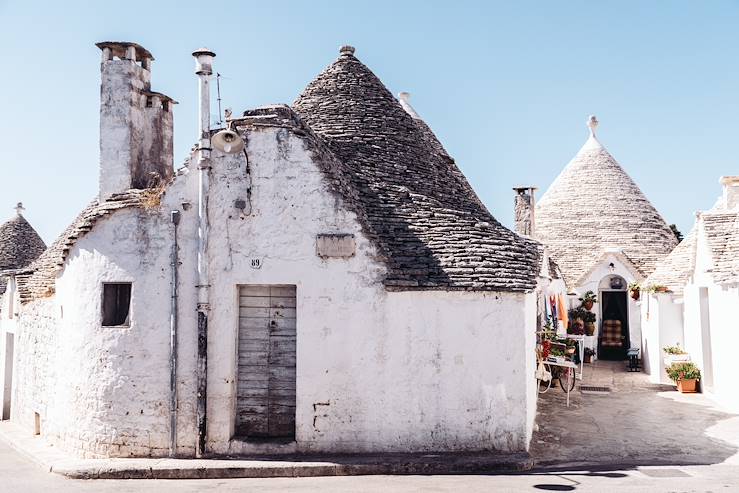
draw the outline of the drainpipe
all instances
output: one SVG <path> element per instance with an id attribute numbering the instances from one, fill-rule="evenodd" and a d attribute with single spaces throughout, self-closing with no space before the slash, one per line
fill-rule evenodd
<path id="1" fill-rule="evenodd" d="M 176 370 L 177 362 L 177 332 L 178 318 L 177 314 L 178 298 L 178 267 L 179 263 L 178 254 L 178 225 L 180 221 L 180 212 L 176 210 L 171 211 L 171 220 L 174 226 L 173 241 L 171 256 L 171 302 L 170 325 L 170 440 L 169 457 L 176 457 L 177 415 L 177 374 Z"/>
<path id="2" fill-rule="evenodd" d="M 198 277 L 197 292 L 198 341 L 196 374 L 197 380 L 197 421 L 198 439 L 196 449 L 196 457 L 202 457 L 205 452 L 206 437 L 207 385 L 207 342 L 209 303 L 209 280 L 207 256 L 208 234 L 208 198 L 211 144 L 210 139 L 210 92 L 209 85 L 212 74 L 212 63 L 215 53 L 202 47 L 191 54 L 196 58 L 196 73 L 199 78 L 199 130 L 198 161 L 199 181 L 198 204 L 198 238 L 197 269 Z"/>

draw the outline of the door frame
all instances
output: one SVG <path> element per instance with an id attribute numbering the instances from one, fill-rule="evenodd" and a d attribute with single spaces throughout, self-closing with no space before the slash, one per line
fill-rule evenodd
<path id="1" fill-rule="evenodd" d="M 611 354 L 607 358 L 603 358 L 603 351 L 601 347 L 601 339 L 603 324 L 605 319 L 603 314 L 604 300 L 605 295 L 609 296 L 620 292 L 625 297 L 626 305 L 626 309 L 625 320 L 622 320 L 621 334 L 623 339 L 622 347 L 623 357 L 619 356 L 616 360 L 626 359 L 626 353 L 630 344 L 630 327 L 629 323 L 630 313 L 628 291 L 623 289 L 599 289 L 599 321 L 597 346 L 598 350 L 598 359 L 614 359 L 612 355 L 616 350 L 608 349 L 607 352 Z"/>

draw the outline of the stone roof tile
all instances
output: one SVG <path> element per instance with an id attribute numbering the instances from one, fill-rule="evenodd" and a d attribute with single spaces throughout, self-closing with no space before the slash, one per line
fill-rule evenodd
<path id="1" fill-rule="evenodd" d="M 644 278 L 652 273 L 659 262 L 668 255 L 677 244 L 676 238 L 662 217 L 631 178 L 595 137 L 592 133 L 585 144 L 556 179 L 536 206 L 536 224 L 535 237 L 546 245 L 561 268 L 568 286 L 573 287 L 581 278 L 606 251 L 620 249 Z"/>
<path id="2" fill-rule="evenodd" d="M 528 291 L 535 287 L 539 263 L 538 251 L 535 243 L 516 234 L 501 225 L 486 209 L 454 162 L 425 123 L 410 116 L 376 76 L 353 55 L 353 50 L 343 49 L 341 56 L 313 80 L 293 105 L 296 112 L 320 138 L 339 164 L 339 172 L 348 177 L 356 199 L 354 203 L 367 234 L 378 246 L 388 266 L 385 284 L 388 289 L 446 289 Z"/>
<path id="3" fill-rule="evenodd" d="M 26 267 L 44 252 L 46 245 L 38 234 L 21 213 L 22 207 L 19 203 L 17 215 L 0 226 L 0 272 L 21 269 Z M 6 282 L 4 277 L 0 275 L 0 294 L 5 293 Z"/>
<path id="4" fill-rule="evenodd" d="M 688 281 L 693 272 L 695 264 L 695 252 L 697 241 L 697 234 L 695 226 L 689 233 L 668 256 L 661 261 L 644 283 L 645 286 L 654 285 L 661 285 L 665 286 L 672 292 L 678 295 L 682 295 L 684 286 Z"/>

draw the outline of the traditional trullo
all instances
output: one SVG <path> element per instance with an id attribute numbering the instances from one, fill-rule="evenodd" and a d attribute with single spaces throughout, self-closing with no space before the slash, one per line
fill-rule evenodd
<path id="1" fill-rule="evenodd" d="M 561 269 L 568 288 L 574 294 L 571 298 L 571 306 L 579 305 L 576 298 L 591 290 L 598 295 L 598 302 L 595 306 L 597 332 L 585 342 L 601 357 L 623 359 L 628 348 L 641 346 L 640 320 L 639 311 L 634 301 L 626 295 L 629 283 L 643 281 L 655 268 L 658 262 L 671 252 L 677 243 L 676 237 L 661 216 L 630 177 L 596 137 L 597 119 L 591 116 L 588 122 L 590 134 L 584 145 L 556 179 L 535 206 L 535 213 L 526 214 L 526 207 L 517 207 L 518 229 L 528 233 L 543 243 Z M 531 204 L 533 200 L 523 201 L 517 198 L 517 204 Z M 533 198 L 533 189 L 524 195 Z M 605 322 L 609 330 L 602 330 Z M 524 189 L 519 189 L 518 198 Z"/>
<path id="2" fill-rule="evenodd" d="M 663 347 L 679 344 L 702 371 L 701 390 L 712 394 L 719 402 L 735 411 L 739 411 L 739 398 L 736 391 L 736 378 L 737 368 L 735 348 L 739 346 L 739 332 L 737 326 L 736 308 L 739 304 L 739 176 L 724 176 L 720 181 L 723 188 L 722 196 L 711 209 L 697 214 L 693 229 L 671 254 L 663 261 L 646 281 L 647 286 L 664 286 L 665 292 L 649 292 L 642 303 L 642 314 L 646 351 L 645 367 L 654 382 L 670 382 L 665 371 Z"/>
<path id="3" fill-rule="evenodd" d="M 9 286 L 10 292 L 15 292 L 15 276 L 18 271 L 26 267 L 42 253 L 46 247 L 42 239 L 35 230 L 22 215 L 23 208 L 22 204 L 18 203 L 15 216 L 11 219 L 0 225 L 0 355 L 6 355 L 0 362 L 0 381 L 2 385 L 0 389 L 0 402 L 2 402 L 1 419 L 8 419 L 10 414 L 11 391 L 13 375 L 11 363 L 14 355 L 15 325 L 16 314 L 20 307 L 14 301 L 14 296 L 3 296 Z"/>
<path id="4" fill-rule="evenodd" d="M 349 47 L 305 89 L 293 106 L 279 105 L 249 110 L 228 121 L 228 130 L 210 131 L 208 86 L 214 54 L 205 48 L 194 53 L 201 92 L 201 139 L 184 167 L 173 173 L 171 145 L 172 99 L 150 89 L 151 53 L 134 43 L 102 43 L 101 162 L 100 195 L 24 277 L 18 295 L 24 304 L 19 323 L 19 355 L 11 415 L 19 425 L 36 431 L 65 450 L 84 456 L 189 456 L 212 453 L 520 450 L 528 448 L 536 407 L 533 354 L 540 255 L 536 244 L 504 228 L 492 217 L 424 121 L 408 113 Z"/>

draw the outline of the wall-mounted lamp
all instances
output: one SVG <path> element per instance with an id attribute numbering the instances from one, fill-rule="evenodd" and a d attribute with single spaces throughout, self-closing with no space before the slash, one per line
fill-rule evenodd
<path id="1" fill-rule="evenodd" d="M 610 272 L 614 272 L 615 270 L 615 265 L 612 261 L 609 265 L 609 268 Z"/>

